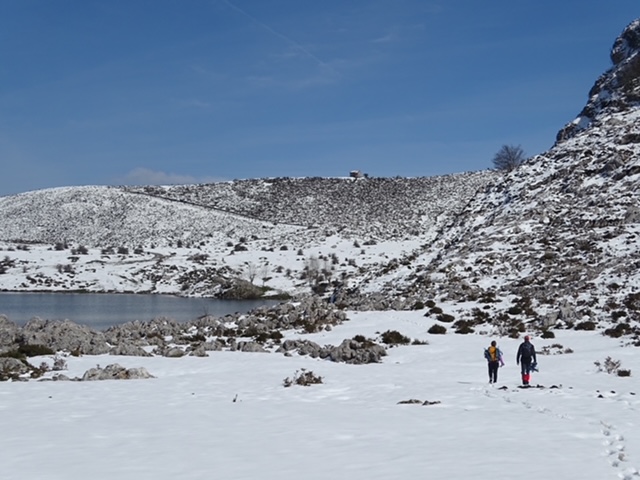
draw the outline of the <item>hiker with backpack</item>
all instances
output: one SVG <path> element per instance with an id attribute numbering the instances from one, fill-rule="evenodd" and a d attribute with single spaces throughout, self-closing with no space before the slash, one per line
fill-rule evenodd
<path id="1" fill-rule="evenodd" d="M 491 384 L 497 382 L 498 369 L 505 364 L 502 358 L 502 353 L 498 347 L 495 339 L 488 348 L 484 350 L 484 355 L 488 363 L 489 383 Z"/>
<path id="2" fill-rule="evenodd" d="M 516 361 L 517 364 L 521 365 L 521 373 L 523 386 L 528 386 L 530 381 L 530 373 L 533 371 L 537 371 L 537 364 L 535 348 L 530 342 L 530 338 L 528 335 L 524 337 L 524 342 L 520 344 L 517 352 Z"/>

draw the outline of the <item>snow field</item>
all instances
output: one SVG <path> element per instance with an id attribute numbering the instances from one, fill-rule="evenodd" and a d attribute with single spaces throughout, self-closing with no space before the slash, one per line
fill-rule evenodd
<path id="1" fill-rule="evenodd" d="M 635 434 L 638 424 L 637 374 L 640 364 L 633 348 L 619 348 L 618 341 L 591 332 L 557 331 L 555 340 L 532 339 L 538 350 L 559 343 L 574 353 L 539 355 L 540 372 L 533 375 L 533 382 L 545 385 L 544 389 L 519 390 L 519 371 L 514 362 L 519 339 L 496 338 L 506 358 L 496 386 L 489 386 L 482 351 L 493 337 L 478 335 L 427 335 L 426 330 L 434 321 L 417 312 L 349 312 L 350 321 L 327 332 L 302 336 L 324 345 L 360 334 L 373 338 L 390 328 L 429 344 L 392 347 L 381 364 L 346 365 L 305 357 L 267 353 L 211 352 L 208 358 L 67 357 L 69 377 L 80 376 L 90 367 L 118 363 L 126 367 L 144 367 L 157 378 L 133 381 L 0 383 L 0 421 L 4 433 L 0 442 L 0 473 L 4 479 L 58 480 L 63 478 L 122 479 L 239 479 L 356 478 L 389 479 L 408 477 L 441 479 L 478 478 L 488 473 L 496 479 L 581 478 L 585 479 L 636 478 L 640 457 L 640 445 Z M 303 368 L 323 377 L 322 385 L 283 387 L 283 380 Z M 609 355 L 633 373 L 626 379 L 598 371 L 593 361 L 602 361 Z M 433 405 L 397 404 L 410 399 L 438 402 Z M 301 335 L 288 331 L 289 339 Z M 32 359 L 36 364 L 49 358 Z"/>

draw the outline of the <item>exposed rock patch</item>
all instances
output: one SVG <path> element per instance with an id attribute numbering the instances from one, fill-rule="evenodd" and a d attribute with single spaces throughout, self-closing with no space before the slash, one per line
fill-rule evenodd
<path id="1" fill-rule="evenodd" d="M 144 367 L 134 368 L 125 368 L 118 364 L 110 364 L 103 368 L 97 367 L 87 370 L 84 374 L 81 380 L 84 381 L 109 380 L 118 380 L 145 379 L 154 378 Z"/>

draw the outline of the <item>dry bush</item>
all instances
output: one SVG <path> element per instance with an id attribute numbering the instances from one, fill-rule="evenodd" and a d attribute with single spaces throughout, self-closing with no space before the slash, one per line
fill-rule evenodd
<path id="1" fill-rule="evenodd" d="M 324 379 L 320 376 L 316 375 L 311 371 L 307 371 L 303 368 L 295 372 L 292 378 L 288 377 L 283 380 L 283 387 L 291 387 L 292 385 L 309 386 L 313 384 L 322 384 Z"/>

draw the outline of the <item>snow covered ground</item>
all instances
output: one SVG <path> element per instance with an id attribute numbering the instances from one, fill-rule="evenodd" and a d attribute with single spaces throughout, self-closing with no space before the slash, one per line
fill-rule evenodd
<path id="1" fill-rule="evenodd" d="M 199 479 L 394 479 L 403 478 L 462 479 L 477 478 L 537 480 L 544 478 L 605 480 L 639 478 L 640 456 L 638 376 L 640 361 L 635 348 L 621 348 L 621 342 L 594 332 L 555 330 L 556 339 L 533 338 L 541 371 L 532 380 L 546 388 L 520 389 L 515 355 L 520 339 L 496 338 L 507 359 L 496 386 L 489 385 L 483 351 L 493 337 L 486 335 L 428 335 L 427 330 L 435 320 L 414 312 L 349 312 L 349 321 L 329 331 L 303 336 L 321 344 L 336 344 L 357 334 L 373 338 L 390 329 L 427 344 L 392 347 L 381 364 L 351 365 L 275 353 L 209 352 L 209 357 L 153 358 L 101 356 L 68 357 L 66 376 L 80 376 L 91 367 L 116 363 L 128 368 L 145 367 L 155 379 L 83 382 L 0 382 L 0 477 L 5 480 L 112 479 L 126 480 Z M 322 384 L 284 387 L 283 381 L 304 369 L 322 377 Z M 621 362 L 621 368 L 631 370 L 630 378 L 599 371 L 594 362 L 603 362 L 608 357 Z M 300 337 L 300 333 L 286 332 L 286 338 Z M 36 365 L 51 358 L 31 358 Z M 398 404 L 414 398 L 422 403 Z"/>
<path id="2" fill-rule="evenodd" d="M 366 244 L 334 235 L 304 242 L 278 244 L 274 249 L 273 239 L 246 240 L 246 250 L 236 250 L 222 242 L 213 242 L 191 247 L 156 247 L 137 252 L 129 251 L 125 254 L 114 251 L 107 253 L 97 248 L 86 248 L 81 254 L 73 253 L 69 249 L 57 250 L 50 245 L 31 245 L 22 249 L 17 245 L 0 242 L 0 267 L 6 265 L 5 272 L 0 275 L 0 290 L 15 291 L 56 291 L 121 292 L 175 294 L 199 296 L 212 296 L 216 290 L 216 285 L 211 286 L 208 282 L 216 274 L 249 280 L 256 285 L 268 287 L 272 293 L 310 293 L 310 278 L 302 273 L 312 266 L 329 280 L 344 279 L 359 279 L 364 274 L 400 256 L 409 254 L 432 237 L 425 235 L 411 239 Z"/>

